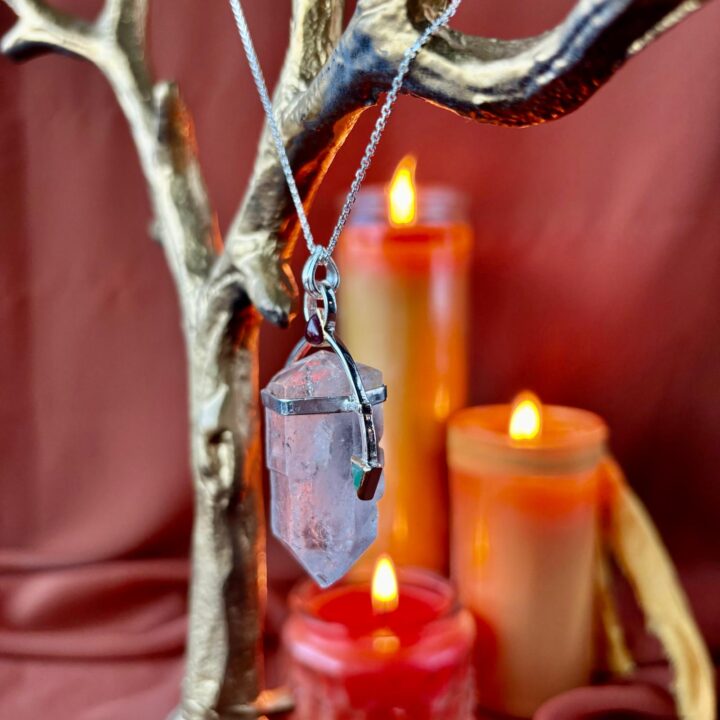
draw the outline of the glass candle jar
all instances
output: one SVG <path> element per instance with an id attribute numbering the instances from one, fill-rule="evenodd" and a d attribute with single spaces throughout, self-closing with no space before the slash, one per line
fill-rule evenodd
<path id="1" fill-rule="evenodd" d="M 399 573 L 398 604 L 392 611 L 378 614 L 373 608 L 370 581 L 346 582 L 323 591 L 306 581 L 292 593 L 290 601 L 291 615 L 283 631 L 284 644 L 290 660 L 290 679 L 296 702 L 296 717 L 300 720 L 388 720 L 401 717 L 417 720 L 471 720 L 475 698 L 472 667 L 474 624 L 471 615 L 459 606 L 453 589 L 446 580 L 426 571 L 406 570 Z"/>
<path id="2" fill-rule="evenodd" d="M 543 410 L 542 436 L 526 441 L 513 440 L 508 433 L 511 405 L 469 408 L 456 414 L 450 421 L 448 447 L 451 476 L 451 566 L 461 601 L 474 613 L 478 628 L 476 655 L 479 701 L 483 707 L 527 718 L 549 697 L 588 682 L 593 665 L 594 605 L 594 571 L 598 537 L 598 465 L 604 454 L 607 429 L 602 420 L 591 412 L 547 405 Z"/>
<path id="3" fill-rule="evenodd" d="M 379 504 L 378 538 L 360 563 L 366 570 L 380 553 L 389 553 L 399 565 L 421 566 L 446 573 L 448 565 L 446 423 L 450 413 L 466 404 L 467 368 L 467 287 L 472 235 L 465 217 L 464 198 L 450 188 L 418 186 L 416 212 L 411 223 L 393 225 L 389 218 L 387 186 L 370 186 L 361 192 L 348 226 L 338 245 L 342 281 L 339 289 L 341 313 L 339 317 L 341 334 L 362 362 L 381 368 L 389 391 L 385 409 L 385 494 Z"/>

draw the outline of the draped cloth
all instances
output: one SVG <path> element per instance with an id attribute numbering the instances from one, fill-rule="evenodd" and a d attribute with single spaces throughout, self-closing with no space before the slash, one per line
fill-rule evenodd
<path id="1" fill-rule="evenodd" d="M 185 364 L 176 298 L 160 248 L 148 238 L 149 204 L 129 134 L 110 90 L 94 67 L 49 55 L 18 66 L 0 57 L 0 717 L 27 720 L 52 713 L 54 720 L 113 720 L 162 718 L 177 702 L 181 677 L 192 504 L 188 457 Z M 613 451 L 666 541 L 710 652 L 720 651 L 720 494 L 717 471 L 720 466 L 720 242 L 720 140 L 719 3 L 712 3 L 632 61 L 582 109 L 557 123 L 521 131 L 480 126 L 409 98 L 400 101 L 370 175 L 384 182 L 403 153 L 417 152 L 419 182 L 448 182 L 468 191 L 477 238 L 473 263 L 471 397 L 474 403 L 507 401 L 522 387 L 531 387 L 547 402 L 585 407 L 602 415 L 611 427 Z M 159 77 L 176 77 L 197 125 L 201 161 L 222 228 L 228 225 L 247 180 L 263 118 L 224 3 L 151 3 L 151 40 Z M 637 715 L 672 718 L 674 705 L 664 656 L 631 603 L 620 602 L 626 641 L 638 666 L 629 678 L 555 697 L 537 713 L 540 720 Z M 465 3 L 457 26 L 489 36 L 522 36 L 540 31 L 560 19 L 570 4 L 562 0 L 532 3 L 509 2 Z M 363 116 L 320 192 L 312 218 L 319 237 L 331 227 L 337 194 L 346 186 L 372 123 L 371 111 Z M 276 76 L 286 42 L 289 3 L 247 3 L 249 19 L 268 77 Z M 261 383 L 279 367 L 299 330 L 263 329 Z M 299 571 L 283 551 L 270 544 L 270 588 L 285 588 Z M 93 0 L 56 0 L 56 5 L 91 16 L 99 4 Z M 275 634 L 284 612 L 280 601 L 271 606 L 269 637 Z M 0 33 L 10 27 L 13 13 L 1 6 Z"/>
<path id="2" fill-rule="evenodd" d="M 600 607 L 604 607 L 603 619 L 608 641 L 609 667 L 617 676 L 631 675 L 634 663 L 625 643 L 622 623 L 614 608 L 613 584 L 606 569 L 610 558 L 614 559 L 631 587 L 648 629 L 660 642 L 673 674 L 671 686 L 679 716 L 692 720 L 715 720 L 716 706 L 714 669 L 707 648 L 694 619 L 670 558 L 645 508 L 629 487 L 621 469 L 613 459 L 606 458 L 600 470 L 602 544 L 600 558 L 603 581 L 600 587 Z"/>

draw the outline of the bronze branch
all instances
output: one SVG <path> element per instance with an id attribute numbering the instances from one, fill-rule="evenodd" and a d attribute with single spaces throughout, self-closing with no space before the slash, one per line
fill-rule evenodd
<path id="1" fill-rule="evenodd" d="M 180 301 L 189 364 L 191 453 L 196 500 L 187 668 L 180 714 L 187 720 L 229 718 L 255 712 L 263 704 L 260 645 L 264 594 L 264 538 L 257 411 L 257 337 L 260 314 L 281 325 L 290 321 L 296 290 L 286 264 L 298 233 L 292 205 L 267 129 L 262 134 L 250 185 L 223 243 L 197 160 L 192 120 L 174 84 L 154 81 L 146 51 L 145 31 L 148 0 L 108 0 L 93 23 L 68 15 L 39 0 L 4 0 L 19 19 L 2 40 L 2 52 L 18 60 L 46 50 L 73 55 L 93 63 L 107 78 L 128 121 L 150 194 L 154 216 L 154 234 L 161 241 Z M 405 91 L 481 122 L 520 127 L 556 119 L 581 106 L 631 55 L 704 4 L 704 0 L 580 0 L 565 20 L 553 29 L 534 38 L 501 41 L 444 30 L 418 56 L 406 81 Z M 389 87 L 403 52 L 445 4 L 442 0 L 360 0 L 349 24 L 343 29 L 344 0 L 293 0 L 291 38 L 273 101 L 301 193 L 308 207 L 335 155 L 360 114 Z"/>

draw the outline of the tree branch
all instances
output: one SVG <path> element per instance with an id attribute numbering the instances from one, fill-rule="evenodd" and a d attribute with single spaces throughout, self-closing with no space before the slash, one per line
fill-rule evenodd
<path id="1" fill-rule="evenodd" d="M 41 52 L 54 51 L 69 54 L 92 62 L 108 79 L 128 122 L 148 185 L 155 216 L 154 233 L 162 243 L 169 266 L 174 277 L 186 324 L 192 330 L 197 324 L 197 301 L 221 245 L 215 216 L 211 209 L 199 169 L 192 121 L 173 84 L 165 83 L 154 85 L 145 52 L 145 30 L 148 0 L 108 0 L 96 21 L 90 22 L 73 17 L 49 7 L 41 0 L 4 0 L 18 16 L 18 21 L 2 40 L 2 51 L 17 60 Z M 235 296 L 241 294 L 241 288 L 234 287 Z"/>
<path id="2" fill-rule="evenodd" d="M 286 262 L 298 233 L 296 218 L 286 205 L 287 191 L 269 129 L 265 126 L 259 144 L 257 158 L 245 197 L 228 231 L 225 251 L 214 273 L 216 287 L 226 286 L 228 273 L 236 275 L 255 305 L 266 318 L 281 325 L 287 324 L 290 316 L 292 300 L 296 294 L 295 284 Z M 304 95 L 333 52 L 341 35 L 345 0 L 293 0 L 293 14 L 288 48 L 273 100 L 276 116 L 281 119 L 300 96 Z M 313 164 L 303 169 L 295 156 L 296 180 L 307 205 L 310 204 L 315 179 L 318 175 L 316 164 L 324 161 L 327 166 L 332 159 L 317 146 L 312 152 Z M 295 133 L 283 124 L 291 155 L 302 149 L 293 141 Z M 278 236 L 267 233 L 269 228 L 280 229 L 284 242 L 279 242 Z"/>
<path id="3" fill-rule="evenodd" d="M 526 126 L 557 119 L 581 106 L 632 56 L 708 0 L 580 0 L 565 20 L 552 30 L 530 39 L 500 40 L 472 36 L 443 29 L 416 58 L 404 85 L 404 91 L 481 122 L 510 126 Z M 389 88 L 405 51 L 447 2 L 436 0 L 359 0 L 354 16 L 323 67 L 309 84 L 288 102 L 276 103 L 288 154 L 305 203 L 308 207 L 334 156 L 361 113 Z M 261 157 L 244 202 L 228 234 L 225 257 L 237 269 L 243 267 L 237 258 L 245 258 L 244 274 L 261 266 L 281 277 L 297 236 L 293 204 L 266 134 L 261 141 Z M 267 315 L 262 304 L 290 309 L 289 301 L 276 295 L 260 301 L 259 308 Z M 279 262 L 274 271 L 268 266 L 274 256 Z M 286 321 L 286 314 L 271 319 Z"/>
<path id="4" fill-rule="evenodd" d="M 122 49 L 124 54 L 133 65 L 133 75 L 141 80 L 139 84 L 146 87 L 151 84 L 149 71 L 146 59 L 146 36 L 148 4 L 149 0 L 106 0 L 104 8 L 96 23 L 98 28 L 103 36 L 113 38 L 118 47 Z"/>
<path id="5" fill-rule="evenodd" d="M 704 4 L 705 0 L 580 0 L 563 22 L 548 32 L 531 39 L 505 41 L 471 36 L 447 30 L 440 33 L 413 65 L 405 86 L 407 92 L 479 121 L 508 126 L 528 126 L 560 118 L 582 105 L 632 56 L 654 39 Z M 372 30 L 380 41 L 387 33 L 377 16 L 373 21 Z M 385 86 L 393 79 L 385 74 Z"/>
<path id="6" fill-rule="evenodd" d="M 47 6 L 42 0 L 5 0 L 6 4 L 14 11 L 18 18 L 17 22 L 2 39 L 0 50 L 9 56 L 18 59 L 43 52 L 57 51 L 95 62 L 98 56 L 99 46 L 94 37 L 92 24 Z"/>

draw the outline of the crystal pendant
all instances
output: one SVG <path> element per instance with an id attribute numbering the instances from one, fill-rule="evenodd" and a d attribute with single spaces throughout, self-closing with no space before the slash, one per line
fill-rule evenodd
<path id="1" fill-rule="evenodd" d="M 379 370 L 352 363 L 367 401 L 360 406 L 348 372 L 348 354 L 321 350 L 290 363 L 274 377 L 262 394 L 266 412 L 266 453 L 271 483 L 271 524 L 273 532 L 291 551 L 320 586 L 326 587 L 343 577 L 375 539 L 377 532 L 377 503 L 382 491 L 382 451 L 377 447 L 377 461 L 367 462 L 369 440 L 375 447 L 382 434 L 382 404 L 387 393 Z"/>

